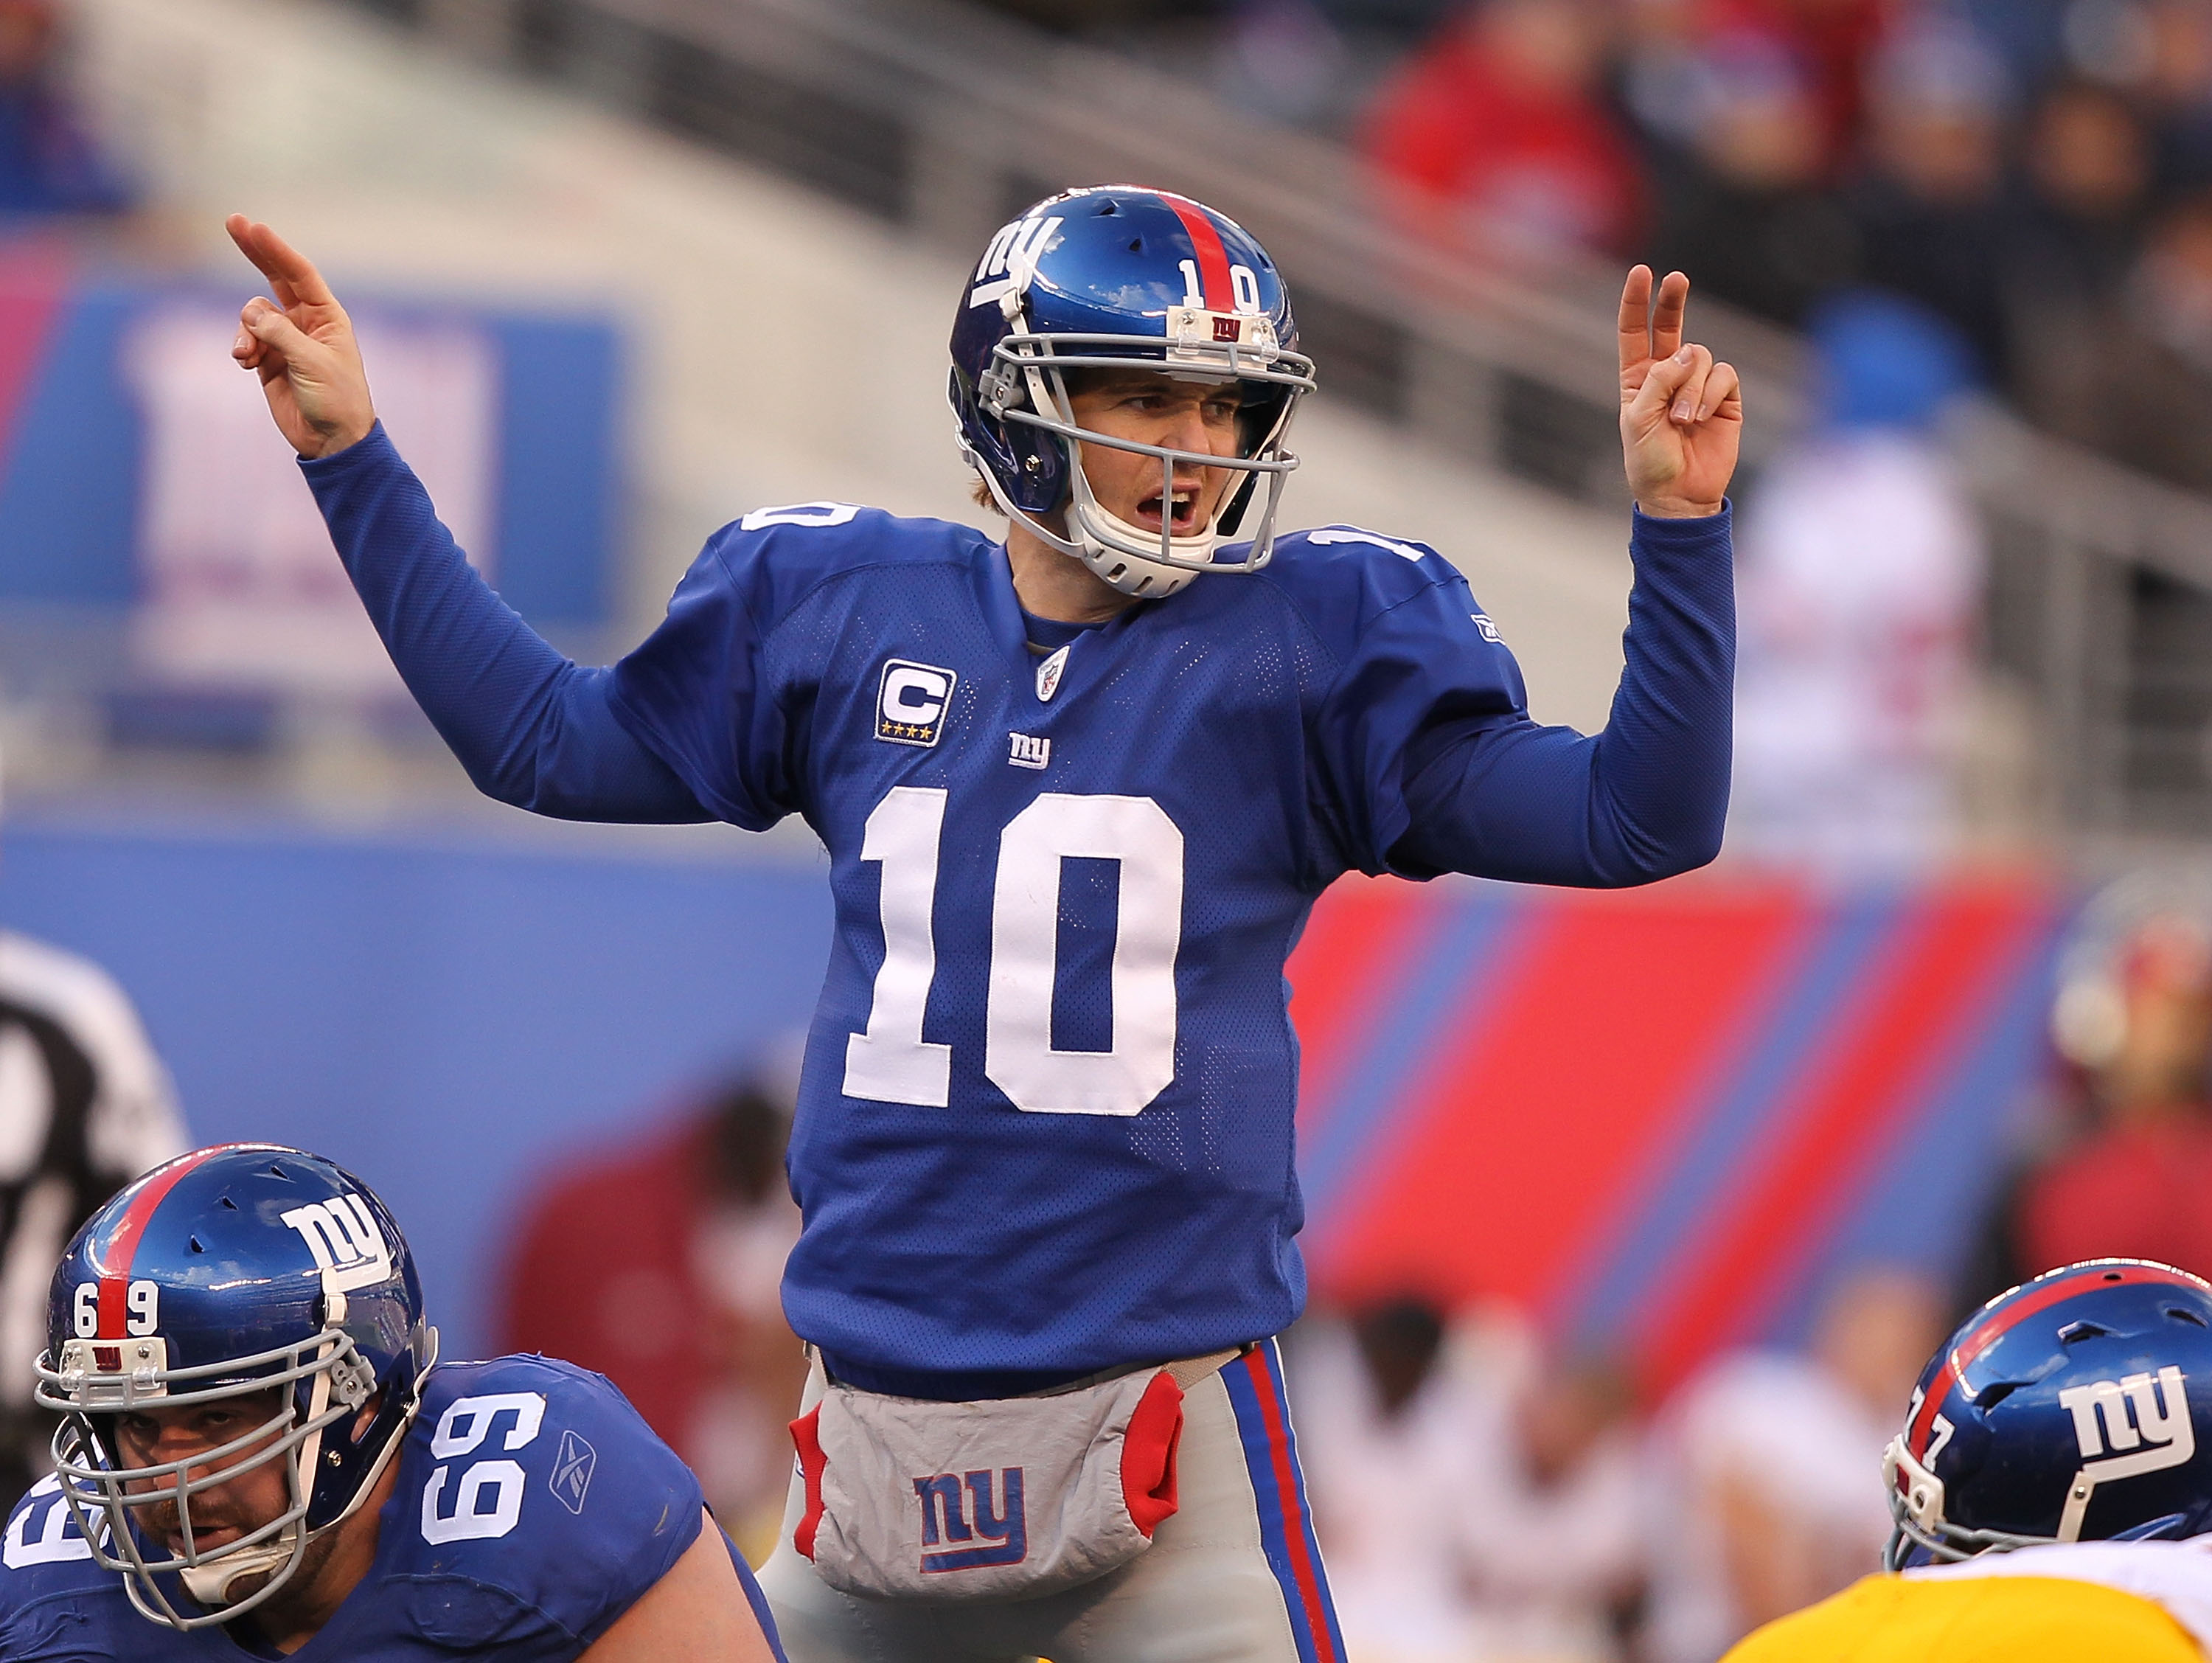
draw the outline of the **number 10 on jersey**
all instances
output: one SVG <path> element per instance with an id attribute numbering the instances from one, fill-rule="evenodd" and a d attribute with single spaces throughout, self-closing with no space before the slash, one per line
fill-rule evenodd
<path id="1" fill-rule="evenodd" d="M 1012 819 L 1001 834 L 993 898 L 984 1074 L 1021 1111 L 1133 1117 L 1173 1081 L 1177 1017 L 1175 972 L 1182 908 L 1184 838 L 1165 812 L 1150 797 L 1042 793 Z M 936 970 L 934 916 L 946 789 L 894 787 L 866 820 L 861 861 L 882 863 L 880 914 L 885 948 L 864 1033 L 849 1035 L 842 1088 L 848 1097 L 940 1108 L 950 1105 L 952 1047 L 922 1039 L 927 1002 Z M 1057 966 L 1061 867 L 1067 858 L 1112 859 L 1121 865 L 1119 910 L 1111 969 L 1112 1045 L 1106 1051 L 1054 1050 L 1051 1029 Z"/>

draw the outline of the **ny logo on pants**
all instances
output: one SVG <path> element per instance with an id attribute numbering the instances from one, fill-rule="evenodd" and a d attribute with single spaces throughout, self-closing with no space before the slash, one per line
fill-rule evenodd
<path id="1" fill-rule="evenodd" d="M 988 1470 L 966 1472 L 964 1487 L 960 1475 L 943 1474 L 913 1480 L 921 1510 L 921 1571 L 935 1573 L 1021 1562 L 1028 1553 L 1023 1500 L 1023 1468 L 1016 1466 L 996 1474 Z M 945 1544 L 976 1544 L 971 1546 L 949 1547 Z"/>

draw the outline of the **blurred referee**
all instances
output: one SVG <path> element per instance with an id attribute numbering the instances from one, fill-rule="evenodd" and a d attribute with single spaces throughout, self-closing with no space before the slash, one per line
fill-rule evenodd
<path id="1" fill-rule="evenodd" d="M 125 1182 L 187 1147 L 170 1082 L 126 995 L 106 972 L 86 959 L 0 928 L 0 1517 L 48 1467 L 49 1422 L 33 1408 L 31 1360 L 43 1349 L 47 1286 L 61 1252 L 81 1223 Z"/>

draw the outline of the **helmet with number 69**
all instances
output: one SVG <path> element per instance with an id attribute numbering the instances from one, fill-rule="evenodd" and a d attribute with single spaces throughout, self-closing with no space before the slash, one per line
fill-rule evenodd
<path id="1" fill-rule="evenodd" d="M 1284 445 L 1296 405 L 1314 386 L 1312 361 L 1301 355 L 1286 288 L 1266 250 L 1233 220 L 1191 199 L 1142 186 L 1115 185 L 1073 189 L 1036 204 L 995 235 L 963 291 L 952 332 L 950 394 L 962 452 L 1006 514 L 1123 593 L 1153 599 L 1176 592 L 1201 573 L 1255 570 L 1270 558 L 1279 494 L 1297 459 Z M 1141 442 L 1081 426 L 1071 402 L 1068 373 L 1136 369 L 1190 382 L 1239 385 L 1237 454 L 1228 456 Z M 1080 463 L 1084 443 L 1155 458 L 1161 467 L 1162 526 L 1153 533 L 1112 514 L 1095 497 Z M 1176 464 L 1237 474 L 1212 521 L 1178 534 L 1166 510 Z M 1249 551 L 1240 561 L 1216 561 L 1215 550 L 1253 518 Z M 1064 513 L 1064 530 L 1046 521 Z"/>
<path id="2" fill-rule="evenodd" d="M 270 1597 L 300 1566 L 309 1541 L 357 1509 L 402 1441 L 436 1349 L 410 1253 L 387 1209 L 366 1185 L 329 1160 L 280 1145 L 234 1143 L 191 1152 L 142 1175 L 94 1214 L 73 1240 L 54 1274 L 48 1310 L 48 1348 L 36 1362 L 38 1401 L 64 1416 L 52 1443 L 62 1492 L 100 1563 L 123 1574 L 131 1600 L 144 1616 L 184 1630 L 230 1620 Z M 131 1463 L 121 1425 L 212 1405 L 246 1410 L 235 1437 L 174 1460 Z M 283 1510 L 211 1546 L 202 1538 L 234 1533 L 193 1520 L 194 1499 L 272 1464 L 283 1477 Z M 172 1578 L 191 1597 L 180 1605 Z"/>
<path id="3" fill-rule="evenodd" d="M 2212 1434 L 2212 1285 L 2192 1275 L 2146 1260 L 2091 1260 L 2047 1273 L 1990 1301 L 1958 1330 L 1928 1364 L 1883 1464 L 1896 1530 L 1885 1560 L 1891 1569 L 2056 1541 L 2191 1537 L 2212 1531 L 2212 1441 L 2199 1442 L 2199 1425 Z"/>

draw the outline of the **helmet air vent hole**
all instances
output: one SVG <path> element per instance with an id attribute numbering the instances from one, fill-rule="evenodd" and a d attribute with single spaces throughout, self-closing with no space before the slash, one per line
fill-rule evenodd
<path id="1" fill-rule="evenodd" d="M 1992 1409 L 2019 1389 L 2022 1382 L 2014 1381 L 1999 1381 L 1985 1388 L 1976 1399 L 1977 1407 L 1984 1413 Z"/>
<path id="2" fill-rule="evenodd" d="M 1143 252 L 1144 244 L 1141 237 L 1132 239 L 1128 245 L 1128 252 L 1134 253 L 1139 253 Z"/>
<path id="3" fill-rule="evenodd" d="M 226 1209 L 235 1211 L 239 1209 L 237 1203 L 231 1197 L 226 1195 L 221 1197 L 219 1204 Z"/>
<path id="4" fill-rule="evenodd" d="M 2168 1306 L 2164 1313 L 2172 1319 L 2190 1323 L 2201 1327 L 2207 1326 L 2206 1319 L 2202 1314 L 2189 1308 L 2177 1306 Z"/>
<path id="5" fill-rule="evenodd" d="M 1109 582 L 1119 580 L 1127 570 L 1126 564 L 1119 564 L 1115 567 L 1111 572 L 1107 575 L 1107 578 Z"/>
<path id="6" fill-rule="evenodd" d="M 2071 1345 L 2088 1339 L 2110 1337 L 2112 1330 L 2092 1320 L 2082 1319 L 2069 1323 L 2059 1331 L 2057 1337 L 2060 1345 Z"/>
<path id="7" fill-rule="evenodd" d="M 1096 216 L 1103 217 L 1117 216 L 1119 210 L 1119 204 L 1117 199 L 1109 198 L 1104 199 L 1097 210 Z"/>
<path id="8" fill-rule="evenodd" d="M 2122 1282 L 2123 1278 L 2122 1273 L 2116 1270 L 2109 1270 L 2104 1273 L 2102 1279 L 2107 1283 Z"/>
<path id="9" fill-rule="evenodd" d="M 195 1234 L 188 1237 L 189 1251 L 194 1253 L 204 1253 L 206 1250 L 199 1238 Z"/>
<path id="10" fill-rule="evenodd" d="M 281 1180 L 289 1181 L 289 1176 L 276 1161 L 271 1161 L 266 1170 L 268 1174 Z"/>

